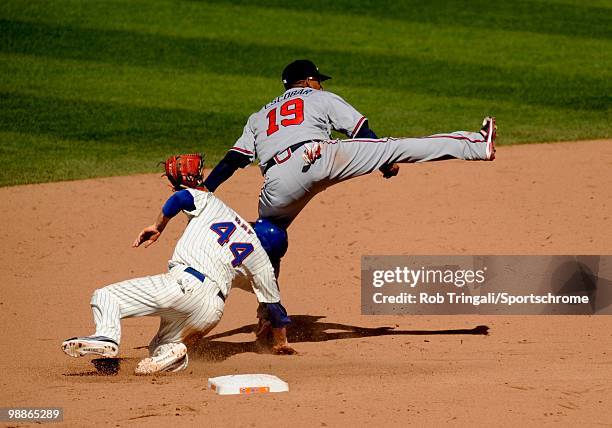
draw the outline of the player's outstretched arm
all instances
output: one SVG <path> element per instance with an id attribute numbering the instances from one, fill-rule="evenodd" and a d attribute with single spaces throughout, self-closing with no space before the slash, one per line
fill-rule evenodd
<path id="1" fill-rule="evenodd" d="M 160 236 L 163 231 L 170 220 L 170 218 L 165 216 L 161 211 L 155 223 L 151 225 L 144 228 L 133 243 L 131 247 L 137 247 L 144 243 L 144 248 L 146 248 L 155 242 Z"/>
<path id="2" fill-rule="evenodd" d="M 238 168 L 243 168 L 251 163 L 251 158 L 247 155 L 238 152 L 234 150 L 230 150 L 211 172 L 204 182 L 204 185 L 208 191 L 213 192 L 224 182 L 231 177 Z"/>
<path id="3" fill-rule="evenodd" d="M 171 219 L 182 210 L 190 211 L 195 210 L 195 204 L 193 195 L 186 189 L 174 193 L 166 202 L 163 207 L 154 224 L 144 228 L 133 243 L 131 247 L 137 247 L 144 243 L 145 249 L 157 240 Z"/>

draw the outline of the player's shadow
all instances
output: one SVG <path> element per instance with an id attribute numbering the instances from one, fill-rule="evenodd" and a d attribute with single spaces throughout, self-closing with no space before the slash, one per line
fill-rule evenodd
<path id="1" fill-rule="evenodd" d="M 418 330 L 397 330 L 393 327 L 384 327 L 370 328 L 330 322 L 322 322 L 323 316 L 299 315 L 291 315 L 292 323 L 287 330 L 289 344 L 308 342 L 318 342 L 378 336 L 423 335 L 488 335 L 489 326 L 481 325 L 470 329 Z M 211 361 L 221 361 L 238 354 L 250 352 L 257 353 L 269 353 L 269 349 L 264 347 L 255 340 L 247 342 L 230 342 L 217 340 L 240 334 L 250 334 L 254 337 L 255 323 L 235 329 L 197 339 L 190 343 L 190 357 Z"/>

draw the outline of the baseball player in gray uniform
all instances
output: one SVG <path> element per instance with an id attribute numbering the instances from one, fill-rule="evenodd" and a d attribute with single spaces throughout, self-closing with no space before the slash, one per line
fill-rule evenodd
<path id="1" fill-rule="evenodd" d="M 191 335 L 203 336 L 213 329 L 220 320 L 233 281 L 239 277 L 248 279 L 259 302 L 266 310 L 273 334 L 273 352 L 280 354 L 294 353 L 287 343 L 285 327 L 291 322 L 280 300 L 279 290 L 271 263 L 251 225 L 220 200 L 202 188 L 202 175 L 203 163 L 200 155 L 185 155 L 171 158 L 166 162 L 166 172 L 176 191 L 167 201 L 153 224 L 143 229 L 133 244 L 135 248 L 143 244 L 146 248 L 157 240 L 172 217 L 183 211 L 189 219 L 186 229 L 177 243 L 167 273 L 124 281 L 95 290 L 91 302 L 96 329 L 94 336 L 70 338 L 62 343 L 62 350 L 73 358 L 91 354 L 106 357 L 117 357 L 121 335 L 121 319 L 138 316 L 161 316 L 159 330 L 149 345 L 150 356 L 140 361 L 136 369 L 136 374 L 148 374 L 163 371 L 173 372 L 185 369 L 188 363 L 187 347 L 183 341 Z"/>
<path id="2" fill-rule="evenodd" d="M 367 118 L 340 97 L 322 89 L 322 82 L 331 78 L 322 74 L 310 60 L 297 60 L 288 65 L 283 72 L 282 78 L 286 91 L 250 116 L 240 137 L 203 183 L 212 192 L 233 174 L 237 168 L 247 166 L 257 157 L 260 161 L 260 167 L 265 179 L 259 198 L 259 215 L 282 228 L 287 228 L 303 208 L 316 194 L 332 185 L 348 179 L 370 173 L 379 169 L 387 179 L 397 174 L 399 168 L 396 163 L 420 162 L 455 158 L 467 160 L 493 160 L 495 155 L 496 122 L 492 117 L 485 118 L 479 132 L 450 132 L 418 138 L 380 138 L 369 128 Z M 350 139 L 331 139 L 332 129 L 344 133 Z"/>

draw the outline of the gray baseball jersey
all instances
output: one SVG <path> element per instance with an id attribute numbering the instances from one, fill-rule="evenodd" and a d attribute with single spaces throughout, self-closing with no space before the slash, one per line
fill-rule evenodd
<path id="1" fill-rule="evenodd" d="M 206 334 L 220 321 L 224 307 L 224 300 L 218 295 L 228 296 L 233 281 L 241 277 L 248 278 L 259 302 L 275 303 L 280 301 L 280 294 L 271 263 L 250 225 L 220 200 L 210 193 L 189 189 L 194 198 L 195 209 L 187 212 L 189 222 L 174 251 L 167 273 L 128 280 L 107 286 L 94 292 L 91 302 L 96 328 L 95 336 L 105 336 L 119 343 L 121 336 L 121 319 L 138 316 L 159 315 L 161 319 L 159 331 L 150 343 L 149 350 L 152 355 L 161 345 L 181 342 L 192 333 Z M 190 272 L 192 268 L 205 276 L 204 282 Z"/>
<path id="2" fill-rule="evenodd" d="M 356 135 L 366 118 L 340 97 L 330 92 L 316 90 L 309 88 L 294 88 L 288 90 L 282 95 L 274 99 L 260 110 L 250 116 L 241 136 L 231 149 L 250 156 L 252 160 L 256 157 L 263 164 L 292 145 L 296 143 L 308 140 L 326 140 L 330 138 L 332 129 L 343 133 L 350 137 Z"/>

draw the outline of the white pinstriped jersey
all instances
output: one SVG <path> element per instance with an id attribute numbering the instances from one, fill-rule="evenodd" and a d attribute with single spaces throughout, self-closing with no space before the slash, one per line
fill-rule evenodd
<path id="1" fill-rule="evenodd" d="M 228 296 L 233 281 L 240 276 L 247 277 L 260 303 L 275 303 L 280 301 L 280 296 L 272 265 L 251 226 L 234 211 L 211 193 L 193 189 L 187 189 L 194 197 L 195 210 L 185 212 L 189 218 L 189 222 L 183 234 L 177 243 L 173 256 L 169 263 L 170 268 L 178 264 L 192 267 L 217 283 L 224 295 Z"/>
<path id="2" fill-rule="evenodd" d="M 339 96 L 330 92 L 308 88 L 292 88 L 266 105 L 259 111 L 250 116 L 244 128 L 242 135 L 231 149 L 259 160 L 263 164 L 292 145 L 304 141 L 315 139 L 326 140 L 330 138 L 332 129 L 352 137 L 356 135 L 366 118 Z"/>

